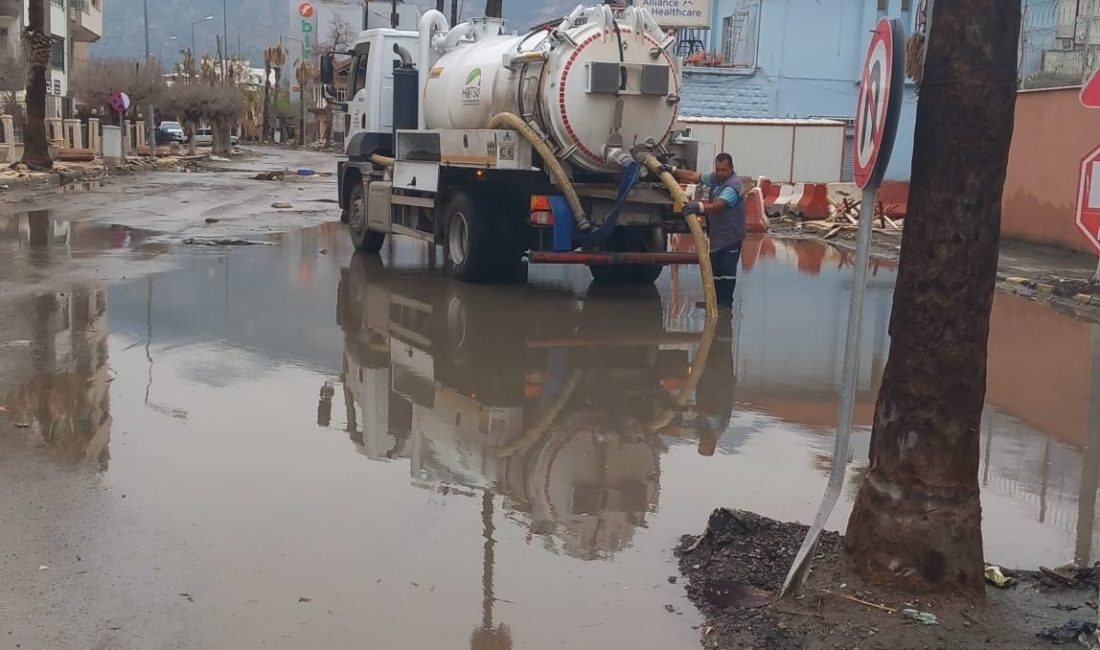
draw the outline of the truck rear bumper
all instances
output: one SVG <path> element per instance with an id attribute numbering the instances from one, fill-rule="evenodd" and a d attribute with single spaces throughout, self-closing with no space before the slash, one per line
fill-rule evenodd
<path id="1" fill-rule="evenodd" d="M 699 265 L 698 255 L 692 253 L 664 252 L 649 253 L 635 252 L 578 252 L 574 251 L 566 252 L 531 251 L 526 254 L 528 262 L 534 264 L 554 264 L 615 265 L 627 264 L 662 265 Z"/>

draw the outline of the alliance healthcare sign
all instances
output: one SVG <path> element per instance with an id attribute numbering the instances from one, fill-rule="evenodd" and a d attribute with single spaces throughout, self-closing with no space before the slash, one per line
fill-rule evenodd
<path id="1" fill-rule="evenodd" d="M 710 0 L 635 0 L 633 4 L 647 9 L 654 17 L 662 28 L 672 28 L 705 29 L 710 27 L 711 11 Z"/>

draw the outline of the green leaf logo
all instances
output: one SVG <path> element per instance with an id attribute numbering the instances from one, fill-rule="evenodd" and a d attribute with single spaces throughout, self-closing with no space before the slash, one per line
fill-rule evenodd
<path id="1" fill-rule="evenodd" d="M 481 77 L 482 73 L 481 68 L 475 68 L 471 70 L 466 79 L 466 85 L 469 85 L 476 81 Z"/>

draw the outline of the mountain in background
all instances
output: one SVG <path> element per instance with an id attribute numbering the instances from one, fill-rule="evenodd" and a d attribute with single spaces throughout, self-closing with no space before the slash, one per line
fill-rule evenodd
<path id="1" fill-rule="evenodd" d="M 194 27 L 197 53 L 214 55 L 216 51 L 216 37 L 222 34 L 222 0 L 192 0 L 188 2 L 149 0 L 150 47 L 155 57 L 163 50 L 163 60 L 167 63 L 177 60 L 179 51 L 191 47 L 192 22 L 208 15 L 214 16 L 214 20 L 201 22 Z M 290 3 L 286 0 L 228 0 L 228 38 L 230 55 L 239 51 L 256 65 L 262 65 L 262 51 L 287 30 Z M 103 38 L 90 49 L 95 58 L 142 58 L 144 54 L 143 0 L 105 0 L 104 33 Z M 581 0 L 503 0 L 504 12 L 510 30 L 525 31 L 529 27 L 548 19 L 565 15 Z M 466 17 L 483 14 L 485 0 L 460 0 L 461 16 Z M 434 8 L 436 2 L 422 0 L 417 2 L 423 9 Z M 449 16 L 450 0 L 446 2 Z"/>

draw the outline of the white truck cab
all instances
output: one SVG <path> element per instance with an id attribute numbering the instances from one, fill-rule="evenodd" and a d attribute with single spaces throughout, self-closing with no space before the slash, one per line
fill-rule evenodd
<path id="1" fill-rule="evenodd" d="M 345 133 L 345 152 L 351 160 L 366 162 L 373 153 L 392 154 L 394 122 L 394 70 L 403 60 L 394 48 L 396 44 L 413 60 L 405 62 L 415 65 L 417 32 L 399 31 L 391 29 L 374 29 L 361 33 L 353 49 L 354 55 L 349 73 Z"/>

